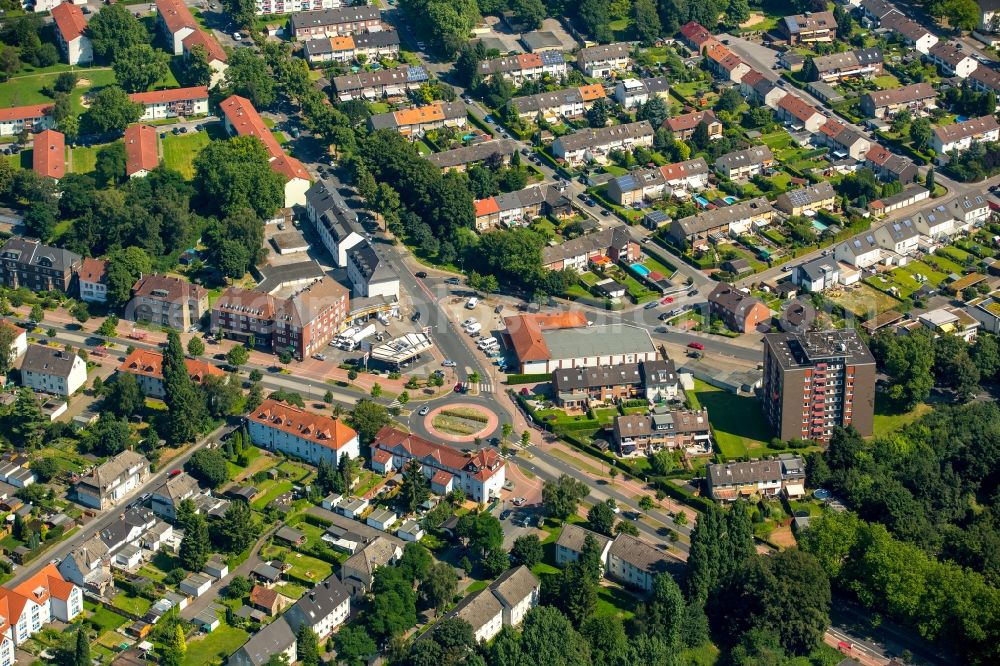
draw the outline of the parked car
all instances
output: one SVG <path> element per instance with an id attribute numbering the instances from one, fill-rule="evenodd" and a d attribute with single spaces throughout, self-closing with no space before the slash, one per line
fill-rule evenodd
<path id="1" fill-rule="evenodd" d="M 704 346 L 702 343 L 693 341 L 689 343 L 688 343 L 687 347 L 698 350 L 704 350 Z"/>
<path id="2" fill-rule="evenodd" d="M 687 294 L 688 297 L 693 297 L 698 295 L 699 291 L 696 289 L 689 291 Z"/>
<path id="3" fill-rule="evenodd" d="M 328 360 L 326 355 L 321 353 L 313 354 L 313 358 L 320 361 L 324 361 Z"/>
<path id="4" fill-rule="evenodd" d="M 658 306 L 660 302 L 656 301 L 650 301 L 652 302 L 646 304 L 644 307 L 645 310 L 650 310 Z"/>
<path id="5" fill-rule="evenodd" d="M 442 362 L 442 366 L 445 367 L 452 368 L 457 367 L 457 363 L 449 359 L 447 359 Z"/>
<path id="6" fill-rule="evenodd" d="M 667 320 L 671 317 L 671 313 L 663 313 L 657 318 L 661 321 L 665 321 Z"/>
<path id="7" fill-rule="evenodd" d="M 460 284 L 460 279 L 456 277 L 451 277 L 447 279 L 444 281 L 448 284 L 452 285 L 456 285 Z"/>
<path id="8" fill-rule="evenodd" d="M 415 311 L 411 317 L 411 322 L 416 322 L 420 321 L 421 317 L 421 314 L 419 310 Z"/>

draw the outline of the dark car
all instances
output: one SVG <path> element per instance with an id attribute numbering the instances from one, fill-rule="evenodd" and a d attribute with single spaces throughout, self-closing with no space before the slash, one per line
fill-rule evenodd
<path id="1" fill-rule="evenodd" d="M 671 317 L 671 313 L 667 312 L 669 313 L 663 313 L 657 318 L 661 321 L 665 321 L 667 320 Z"/>
<path id="2" fill-rule="evenodd" d="M 427 278 L 427 273 L 423 271 L 419 271 L 415 273 L 415 277 L 420 279 L 424 279 Z"/>
<path id="3" fill-rule="evenodd" d="M 502 511 L 498 519 L 502 521 L 507 519 L 512 514 L 511 510 L 507 509 L 507 510 Z"/>
<path id="4" fill-rule="evenodd" d="M 448 284 L 452 285 L 456 285 L 460 284 L 460 279 L 456 277 L 451 277 L 444 281 Z"/>
<path id="5" fill-rule="evenodd" d="M 420 321 L 421 317 L 421 315 L 420 311 L 415 311 L 413 315 L 411 317 L 411 322 L 416 322 Z"/>
<path id="6" fill-rule="evenodd" d="M 696 289 L 695 289 L 690 291 L 686 295 L 690 297 L 697 296 L 700 292 Z"/>

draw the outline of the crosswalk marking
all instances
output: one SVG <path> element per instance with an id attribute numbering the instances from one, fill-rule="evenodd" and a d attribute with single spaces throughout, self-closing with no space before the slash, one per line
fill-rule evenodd
<path id="1" fill-rule="evenodd" d="M 493 393 L 493 389 L 492 384 L 482 382 L 478 384 L 478 388 L 481 393 Z"/>

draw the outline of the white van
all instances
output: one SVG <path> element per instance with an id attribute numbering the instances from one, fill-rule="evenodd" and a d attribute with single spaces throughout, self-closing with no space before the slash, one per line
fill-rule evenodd
<path id="1" fill-rule="evenodd" d="M 485 350 L 493 347 L 499 344 L 495 337 L 489 337 L 487 338 L 483 338 L 478 341 L 477 345 L 481 350 Z"/>
<path id="2" fill-rule="evenodd" d="M 466 328 L 476 323 L 477 323 L 477 319 L 475 317 L 471 317 L 462 322 L 461 327 Z"/>
<path id="3" fill-rule="evenodd" d="M 478 297 L 473 296 L 469 299 L 465 306 L 467 310 L 468 309 L 473 309 L 477 306 L 479 301 Z"/>
<path id="4" fill-rule="evenodd" d="M 471 336 L 478 335 L 482 329 L 482 324 L 476 322 L 466 327 L 465 326 L 465 331 Z"/>

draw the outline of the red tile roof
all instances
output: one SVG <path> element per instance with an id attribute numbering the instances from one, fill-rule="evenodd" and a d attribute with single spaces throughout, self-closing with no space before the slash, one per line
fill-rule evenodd
<path id="1" fill-rule="evenodd" d="M 159 163 L 157 136 L 156 129 L 150 126 L 136 124 L 128 127 L 124 136 L 127 157 L 126 166 L 126 174 L 130 176 L 141 171 L 151 171 L 157 167 Z"/>
<path id="2" fill-rule="evenodd" d="M 216 39 L 211 35 L 201 30 L 197 30 L 183 39 L 182 43 L 185 50 L 189 51 L 196 46 L 201 46 L 205 49 L 209 63 L 214 61 L 227 62 L 228 57 L 225 51 Z"/>
<path id="3" fill-rule="evenodd" d="M 42 606 L 49 600 L 50 596 L 67 602 L 74 585 L 63 578 L 53 564 L 49 563 L 33 576 L 13 588 L 0 588 L 0 615 L 2 619 L 0 626 L 0 636 L 12 625 L 17 624 L 29 600 Z"/>
<path id="4" fill-rule="evenodd" d="M 159 379 L 163 378 L 162 369 L 163 355 L 152 351 L 136 349 L 127 357 L 118 368 L 118 372 L 125 372 L 136 375 L 141 375 Z M 206 376 L 212 375 L 221 377 L 226 375 L 224 371 L 202 360 L 185 358 L 185 365 L 191 378 L 195 381 L 200 383 Z"/>
<path id="5" fill-rule="evenodd" d="M 0 108 L 0 121 L 5 121 L 24 120 L 43 117 L 49 114 L 53 108 L 52 104 L 41 104 L 4 108 Z"/>
<path id="6" fill-rule="evenodd" d="M 518 61 L 522 69 L 539 68 L 543 66 L 543 62 L 540 54 L 536 53 L 529 53 L 525 54 L 521 54 L 517 56 Z"/>
<path id="7" fill-rule="evenodd" d="M 548 360 L 550 353 L 542 335 L 541 330 L 584 327 L 588 324 L 585 314 L 576 310 L 554 314 L 532 314 L 518 315 L 504 319 L 506 329 L 519 361 Z"/>
<path id="8" fill-rule="evenodd" d="M 695 21 L 691 21 L 680 28 L 680 34 L 689 42 L 693 44 L 700 50 L 707 43 L 715 40 L 712 34 L 703 26 Z"/>
<path id="9" fill-rule="evenodd" d="M 504 466 L 505 462 L 494 449 L 482 449 L 473 453 L 463 453 L 449 446 L 435 443 L 387 425 L 376 434 L 374 448 L 386 450 L 401 448 L 422 463 L 433 465 L 432 461 L 450 469 L 462 470 L 470 474 L 472 478 L 482 481 L 490 478 Z M 466 468 L 474 464 L 475 471 Z"/>
<path id="10" fill-rule="evenodd" d="M 101 282 L 105 279 L 108 262 L 102 259 L 90 258 L 86 258 L 82 261 L 78 276 L 80 281 L 95 283 Z"/>
<path id="11" fill-rule="evenodd" d="M 867 160 L 877 165 L 883 165 L 892 157 L 892 153 L 880 144 L 876 144 L 868 152 L 865 157 Z"/>
<path id="12" fill-rule="evenodd" d="M 744 75 L 741 81 L 741 83 L 747 84 L 748 86 L 752 87 L 766 78 L 763 74 L 756 70 L 752 70 Z"/>
<path id="13" fill-rule="evenodd" d="M 40 175 L 50 177 L 58 180 L 65 175 L 65 138 L 63 134 L 57 131 L 48 129 L 35 135 L 33 150 L 33 170 Z"/>
<path id="14" fill-rule="evenodd" d="M 696 127 L 704 120 L 708 124 L 719 121 L 712 110 L 697 111 L 665 119 L 665 124 L 672 132 L 680 132 L 690 130 Z"/>
<path id="15" fill-rule="evenodd" d="M 357 437 L 357 432 L 338 419 L 314 413 L 273 400 L 267 399 L 247 417 L 270 428 L 282 430 L 295 436 L 321 445 L 334 450 L 342 448 Z"/>
<path id="16" fill-rule="evenodd" d="M 301 163 L 295 158 L 286 155 L 252 104 L 248 99 L 236 95 L 232 95 L 222 102 L 220 106 L 228 122 L 239 136 L 256 136 L 264 145 L 271 156 L 271 168 L 289 179 L 296 178 L 310 180 L 310 176 Z"/>
<path id="17" fill-rule="evenodd" d="M 494 197 L 488 197 L 490 198 L 477 200 L 474 203 L 475 217 L 480 217 L 499 213 L 499 205 Z"/>
<path id="18" fill-rule="evenodd" d="M 208 99 L 209 95 L 207 86 L 194 86 L 190 87 L 176 88 L 140 93 L 129 94 L 129 98 L 132 102 L 145 105 L 149 104 L 177 102 L 202 99 Z"/>
<path id="19" fill-rule="evenodd" d="M 789 113 L 796 118 L 802 121 L 806 121 L 820 113 L 817 109 L 806 102 L 799 97 L 793 94 L 785 95 L 778 103 L 778 106 Z"/>
<path id="20" fill-rule="evenodd" d="M 81 9 L 77 5 L 67 2 L 57 6 L 50 11 L 51 15 L 55 22 L 59 31 L 63 38 L 67 43 L 72 41 L 82 35 L 87 28 L 87 24 Z"/>
<path id="21" fill-rule="evenodd" d="M 188 8 L 182 0 L 156 0 L 157 13 L 166 25 L 172 35 L 184 28 L 189 28 L 196 31 L 199 29 L 196 21 Z"/>

